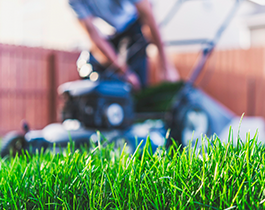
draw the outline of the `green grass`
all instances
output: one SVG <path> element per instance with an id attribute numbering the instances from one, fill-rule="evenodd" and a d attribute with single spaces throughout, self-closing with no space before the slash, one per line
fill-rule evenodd
<path id="1" fill-rule="evenodd" d="M 235 148 L 232 143 L 237 140 L 230 139 L 228 144 L 223 144 L 216 136 L 211 140 L 204 138 L 206 145 L 199 149 L 188 147 L 183 149 L 175 145 L 166 150 L 162 148 L 153 154 L 147 142 L 142 152 L 139 149 L 131 156 L 122 151 L 113 152 L 113 144 L 105 147 L 100 146 L 93 148 L 89 151 L 81 150 L 73 151 L 70 144 L 60 155 L 51 151 L 41 152 L 31 155 L 27 153 L 11 158 L 0 159 L 0 209 L 261 209 L 265 208 L 265 171 L 264 167 L 265 161 L 265 147 L 257 143 L 257 135 L 252 140 L 247 133 L 247 143 L 239 142 Z"/>
<path id="2" fill-rule="evenodd" d="M 171 83 L 165 82 L 158 85 L 148 87 L 139 92 L 134 94 L 134 107 L 136 112 L 164 112 L 168 110 L 171 106 L 172 105 L 172 101 L 175 97 L 176 93 L 182 88 L 184 84 L 183 81 L 179 81 L 181 82 Z"/>

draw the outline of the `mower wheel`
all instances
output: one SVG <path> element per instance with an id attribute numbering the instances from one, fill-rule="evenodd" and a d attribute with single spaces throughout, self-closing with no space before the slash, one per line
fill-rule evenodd
<path id="1" fill-rule="evenodd" d="M 25 145 L 26 141 L 23 134 L 19 132 L 15 131 L 11 131 L 13 132 L 9 132 L 3 139 L 2 144 L 1 151 L 0 153 L 1 157 L 4 157 L 10 154 L 13 156 L 17 155 L 16 154 L 16 153 L 20 154 L 22 150 Z"/>
<path id="2" fill-rule="evenodd" d="M 190 106 L 185 110 L 183 115 L 179 123 L 180 129 L 180 139 L 183 146 L 187 146 L 189 145 L 189 141 L 191 141 L 192 145 L 193 146 L 194 146 L 197 139 L 199 140 L 198 144 L 201 145 L 201 138 L 203 135 L 207 135 L 207 136 L 211 135 L 212 130 L 212 126 L 211 121 L 208 114 L 207 113 L 203 108 L 197 105 L 193 105 L 191 106 Z"/>

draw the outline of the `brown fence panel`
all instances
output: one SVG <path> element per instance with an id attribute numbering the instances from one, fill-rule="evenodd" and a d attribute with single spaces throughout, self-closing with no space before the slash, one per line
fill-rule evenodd
<path id="1" fill-rule="evenodd" d="M 219 101 L 236 113 L 236 114 L 241 115 L 244 113 L 249 114 L 248 111 L 248 78 L 244 76 L 233 73 L 215 72 L 211 78 L 207 86 L 204 86 L 204 90 Z"/>
<path id="2" fill-rule="evenodd" d="M 47 82 L 47 76 L 48 61 L 46 59 L 50 52 L 49 50 L 37 49 L 5 45 L 0 45 L 0 135 L 10 130 L 19 129 L 21 120 L 26 119 L 33 128 L 40 128 L 48 121 L 47 117 L 49 112 L 46 105 L 49 103 L 47 89 L 49 89 L 49 85 Z"/>
<path id="3" fill-rule="evenodd" d="M 204 69 L 198 79 L 196 83 L 197 86 L 203 89 L 210 95 L 215 98 L 234 112 L 239 115 L 243 113 L 250 116 L 261 116 L 265 117 L 265 99 L 264 95 L 265 87 L 265 48 L 253 48 L 246 50 L 242 50 L 240 49 L 215 51 L 207 62 Z M 193 68 L 191 63 L 196 64 L 196 56 L 199 58 L 198 54 L 194 53 L 188 53 L 186 54 L 177 54 L 171 55 L 171 59 L 174 63 L 180 73 L 181 77 L 185 80 L 187 80 Z"/>
<path id="4" fill-rule="evenodd" d="M 56 54 L 56 88 L 60 85 L 66 82 L 71 81 L 77 80 L 80 78 L 77 71 L 76 65 L 76 61 L 79 55 L 79 52 L 67 52 L 57 51 Z M 60 111 L 62 107 L 62 104 L 60 98 L 58 97 L 57 90 L 56 91 L 56 120 L 59 121 L 60 121 Z"/>
<path id="5" fill-rule="evenodd" d="M 260 116 L 261 116 L 265 117 L 265 99 L 264 95 L 265 91 L 265 82 L 264 78 L 256 78 L 255 81 L 255 91 L 252 92 L 253 95 L 255 95 L 255 99 L 254 103 L 255 107 L 255 115 Z"/>
<path id="6" fill-rule="evenodd" d="M 20 129 L 20 121 L 25 118 L 33 129 L 40 129 L 49 123 L 59 120 L 57 116 L 57 105 L 58 101 L 57 92 L 57 87 L 64 82 L 79 78 L 75 67 L 75 63 L 78 53 L 71 53 L 34 48 L 4 45 L 0 45 L 0 135 L 1 135 L 11 130 L 16 130 Z"/>

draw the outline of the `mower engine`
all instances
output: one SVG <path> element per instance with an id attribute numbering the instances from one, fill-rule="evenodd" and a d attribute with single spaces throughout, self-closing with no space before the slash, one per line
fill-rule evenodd
<path id="1" fill-rule="evenodd" d="M 78 119 L 85 127 L 101 129 L 102 128 L 125 128 L 131 125 L 134 117 L 133 106 L 133 100 L 131 94 L 131 85 L 115 77 L 114 78 L 108 77 L 93 70 L 92 66 L 87 62 L 87 58 L 84 58 L 84 51 L 80 56 L 77 62 L 77 65 L 80 77 L 85 78 L 82 80 L 64 83 L 57 90 L 64 100 L 64 104 L 62 112 L 62 120 L 71 119 Z"/>

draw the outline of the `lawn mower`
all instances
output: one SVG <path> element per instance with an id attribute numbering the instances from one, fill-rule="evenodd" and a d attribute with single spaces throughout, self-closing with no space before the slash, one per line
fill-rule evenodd
<path id="1" fill-rule="evenodd" d="M 65 147 L 71 141 L 75 142 L 76 149 L 82 145 L 90 146 L 91 142 L 96 144 L 104 138 L 109 143 L 114 143 L 116 147 L 122 146 L 126 141 L 126 150 L 130 153 L 134 152 L 140 141 L 143 141 L 142 148 L 149 134 L 153 152 L 160 146 L 172 144 L 171 138 L 184 146 L 188 145 L 190 140 L 193 146 L 197 138 L 200 146 L 202 135 L 210 136 L 214 134 L 220 134 L 227 125 L 235 118 L 235 114 L 194 86 L 195 81 L 202 70 L 207 60 L 214 49 L 220 37 L 236 11 L 241 1 L 236 0 L 235 4 L 217 32 L 213 40 L 191 40 L 175 41 L 173 44 L 199 43 L 204 45 L 201 55 L 201 57 L 188 81 L 175 84 L 163 84 L 159 86 L 149 88 L 135 95 L 132 94 L 132 86 L 121 77 L 113 72 L 111 68 L 101 72 L 96 71 L 89 62 L 90 56 L 89 52 L 83 51 L 78 58 L 77 65 L 81 80 L 64 83 L 57 89 L 60 96 L 64 101 L 64 105 L 61 113 L 62 123 L 51 123 L 41 130 L 30 130 L 29 126 L 24 120 L 23 124 L 23 132 L 13 131 L 7 134 L 3 139 L 1 151 L 1 156 L 3 157 L 9 154 L 11 149 L 14 155 L 16 152 L 20 153 L 23 149 L 33 152 L 41 148 L 45 149 L 54 147 L 59 150 L 60 148 Z M 155 107 L 167 97 L 166 101 L 160 109 Z"/>

